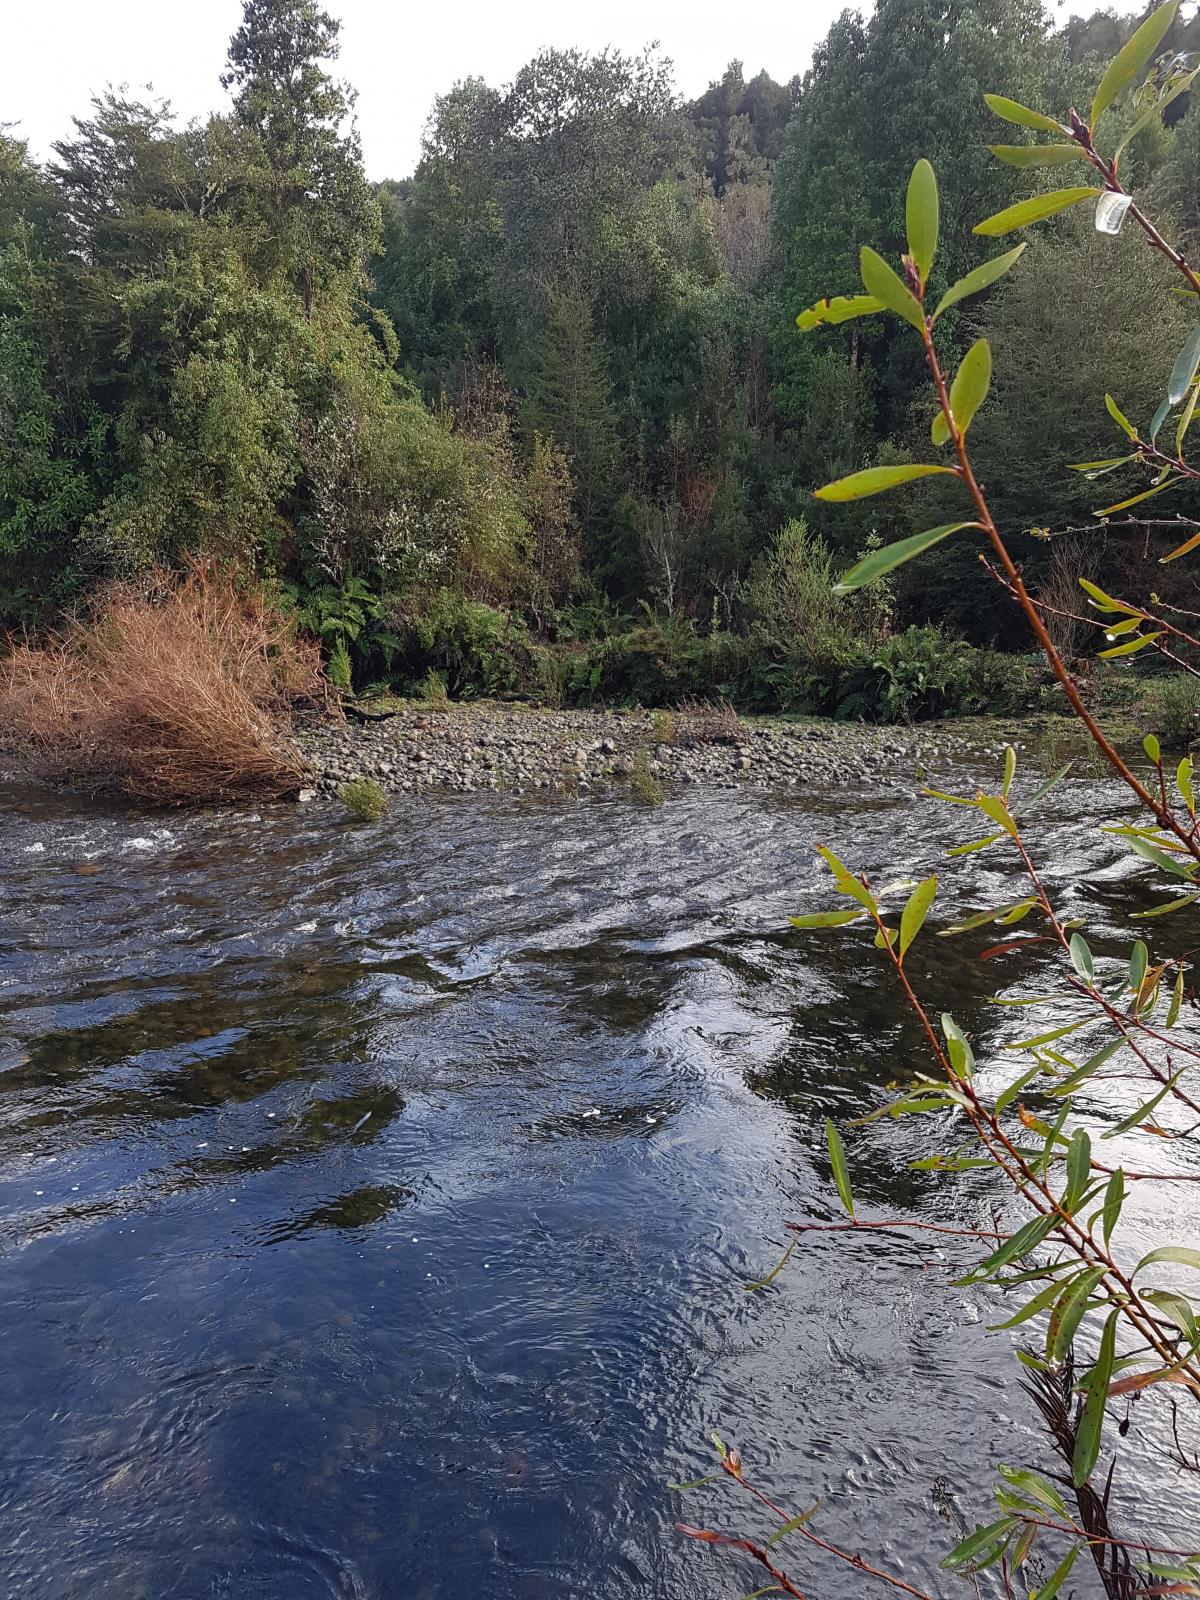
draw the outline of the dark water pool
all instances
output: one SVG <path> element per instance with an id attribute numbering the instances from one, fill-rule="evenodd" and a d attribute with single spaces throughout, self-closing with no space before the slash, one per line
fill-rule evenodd
<path id="1" fill-rule="evenodd" d="M 666 1484 L 709 1470 L 711 1427 L 740 1444 L 758 1479 L 798 1506 L 822 1499 L 821 1527 L 941 1595 L 970 1593 L 935 1562 L 985 1507 L 995 1463 L 1037 1450 L 1002 1340 L 983 1332 L 996 1308 L 952 1286 L 926 1249 L 895 1240 L 814 1238 L 768 1292 L 748 1296 L 743 1285 L 778 1257 L 786 1217 L 836 1214 L 820 1129 L 864 1110 L 920 1046 L 861 936 L 787 934 L 785 917 L 817 897 L 811 844 L 826 839 L 871 868 L 929 869 L 958 819 L 864 789 L 781 798 L 754 791 L 694 792 L 648 812 L 618 794 L 574 803 L 477 796 L 396 805 L 381 826 L 354 829 L 319 808 L 178 818 L 120 814 L 9 788 L 0 798 L 5 901 L 0 939 L 0 1593 L 40 1600 L 189 1600 L 193 1597 L 545 1600 L 738 1596 L 758 1584 L 754 1569 L 678 1539 L 676 1517 L 761 1530 L 763 1523 L 724 1490 L 680 1498 Z M 856 1184 L 868 1212 L 987 1214 L 992 1191 L 906 1170 L 925 1132 L 908 1121 L 852 1137 Z M 1061 791 L 1055 875 L 1089 916 L 1110 927 L 1124 866 L 1094 836 L 1103 790 L 1082 782 Z M 975 945 L 929 940 L 921 971 L 986 1046 L 1024 1015 L 988 1009 Z M 951 906 L 1004 899 L 1007 868 L 975 856 L 954 877 Z M 788 1565 L 820 1600 L 859 1597 L 864 1580 L 798 1552 Z"/>

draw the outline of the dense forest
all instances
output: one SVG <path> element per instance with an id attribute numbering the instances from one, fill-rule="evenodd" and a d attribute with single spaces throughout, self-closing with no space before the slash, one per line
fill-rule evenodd
<path id="1" fill-rule="evenodd" d="M 818 297 L 853 286 L 860 241 L 899 242 L 906 175 L 919 154 L 933 160 L 945 199 L 938 275 L 950 281 L 986 254 L 971 225 L 1029 190 L 1030 175 L 991 160 L 985 90 L 1065 110 L 1139 20 L 1102 13 L 1054 29 L 1038 0 L 880 0 L 869 18 L 843 13 L 802 78 L 785 85 L 733 63 L 695 102 L 682 101 L 664 55 L 545 51 L 502 87 L 467 79 L 434 102 L 415 174 L 376 186 L 365 181 L 349 88 L 335 77 L 339 24 L 309 0 L 247 0 L 223 79 L 229 110 L 181 128 L 163 103 L 108 89 L 40 165 L 10 127 L 0 145 L 0 627 L 39 629 L 110 581 L 207 556 L 264 576 L 325 645 L 335 682 L 576 700 L 726 694 L 748 706 L 880 715 L 981 706 L 1014 681 L 998 656 L 1021 632 L 967 547 L 931 559 L 870 602 L 830 597 L 831 578 L 865 549 L 928 521 L 937 491 L 846 509 L 813 502 L 813 486 L 856 467 L 900 461 L 925 447 L 931 414 L 911 339 L 881 316 L 802 339 L 793 319 Z M 1087 217 L 1046 225 L 1005 284 L 938 324 L 948 361 L 982 331 L 997 353 L 994 394 L 976 426 L 977 459 L 1007 530 L 1051 529 L 1060 539 L 1020 538 L 1028 572 L 1050 585 L 1067 540 L 1075 565 L 1103 574 L 1125 561 L 1131 531 L 1096 527 L 1094 487 L 1065 464 L 1106 453 L 1111 434 L 1102 396 L 1119 373 L 1127 412 L 1151 411 L 1190 322 L 1186 303 L 1163 292 L 1138 241 L 1097 236 Z M 1138 137 L 1127 163 L 1184 243 L 1200 244 L 1200 110 Z"/>

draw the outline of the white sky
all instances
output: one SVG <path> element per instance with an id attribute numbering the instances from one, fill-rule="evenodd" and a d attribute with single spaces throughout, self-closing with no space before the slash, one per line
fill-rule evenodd
<path id="1" fill-rule="evenodd" d="M 629 53 L 656 39 L 675 63 L 678 89 L 689 98 L 701 92 L 732 58 L 742 59 L 748 77 L 764 67 L 781 83 L 806 68 L 812 50 L 850 0 L 610 0 L 580 7 L 553 0 L 454 0 L 449 5 L 397 5 L 394 0 L 326 0 L 326 8 L 343 19 L 338 73 L 359 90 L 358 115 L 369 178 L 404 177 L 418 159 L 421 131 L 434 97 L 461 78 L 478 74 L 499 87 L 543 46 L 618 47 Z M 86 111 L 91 95 L 109 84 L 149 85 L 170 100 L 182 120 L 220 108 L 225 100 L 218 80 L 229 38 L 241 17 L 240 0 L 10 0 L 0 43 L 0 121 L 13 122 L 39 158 L 71 128 L 70 116 Z M 1099 10 L 1098 0 L 1067 0 L 1062 16 Z M 1138 10 L 1143 0 L 1107 0 L 1122 13 Z"/>

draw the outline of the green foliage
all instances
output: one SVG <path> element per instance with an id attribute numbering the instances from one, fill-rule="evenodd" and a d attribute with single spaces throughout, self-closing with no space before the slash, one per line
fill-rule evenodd
<path id="1" fill-rule="evenodd" d="M 373 780 L 365 778 L 357 778 L 347 782 L 339 789 L 339 797 L 349 816 L 357 822 L 377 822 L 387 809 L 388 797 L 379 784 Z"/>
<path id="2" fill-rule="evenodd" d="M 433 709 L 444 710 L 449 706 L 449 697 L 445 677 L 431 667 L 416 688 L 415 698 Z"/>
<path id="3" fill-rule="evenodd" d="M 846 671 L 839 687 L 839 713 L 882 722 L 902 722 L 1027 707 L 1034 694 L 1032 682 L 1022 686 L 1022 672 L 1008 659 L 948 638 L 939 629 L 928 625 L 909 628 L 878 645 L 863 664 Z"/>
<path id="4" fill-rule="evenodd" d="M 642 749 L 635 756 L 630 775 L 630 787 L 634 798 L 641 804 L 654 807 L 662 804 L 665 798 L 663 787 L 653 772 L 649 753 Z"/>

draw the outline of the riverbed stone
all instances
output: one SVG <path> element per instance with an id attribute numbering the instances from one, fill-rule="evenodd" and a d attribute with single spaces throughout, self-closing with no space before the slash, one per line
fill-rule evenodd
<path id="1" fill-rule="evenodd" d="M 435 711 L 404 704 L 386 719 L 369 723 L 313 721 L 299 727 L 295 737 L 309 770 L 304 791 L 333 796 L 348 779 L 367 776 L 395 792 L 509 790 L 576 795 L 622 785 L 641 764 L 671 789 L 672 785 L 793 789 L 844 781 L 904 793 L 966 762 L 997 764 L 1004 753 L 994 724 L 936 725 L 902 729 L 799 719 L 743 719 L 732 736 L 727 724 L 710 725 L 685 711 L 674 712 L 675 743 L 657 740 L 651 712 L 640 709 L 543 710 L 520 705 L 474 702 Z"/>

